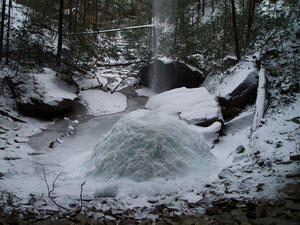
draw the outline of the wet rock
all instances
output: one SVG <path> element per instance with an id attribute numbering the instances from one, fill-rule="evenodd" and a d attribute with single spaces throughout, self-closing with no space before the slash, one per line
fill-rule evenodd
<path id="1" fill-rule="evenodd" d="M 263 187 L 266 185 L 263 183 L 259 183 L 256 187 L 256 191 L 259 192 L 263 190 Z"/>
<path id="2" fill-rule="evenodd" d="M 141 83 L 142 85 L 150 88 L 154 91 L 159 93 L 173 89 L 177 88 L 182 87 L 192 88 L 199 87 L 204 80 L 203 73 L 199 70 L 183 63 L 178 61 L 167 59 L 158 58 L 154 60 L 149 64 L 143 67 L 139 74 L 141 78 Z"/>
<path id="3" fill-rule="evenodd" d="M 240 154 L 244 152 L 245 151 L 245 147 L 243 145 L 239 145 L 236 149 L 236 151 L 235 149 L 236 154 Z"/>
<path id="4" fill-rule="evenodd" d="M 56 147 L 58 143 L 56 141 L 52 141 L 49 145 L 49 146 L 47 147 L 52 149 Z"/>
<path id="5" fill-rule="evenodd" d="M 224 169 L 218 174 L 218 178 L 221 179 L 229 179 L 234 177 L 234 176 L 233 172 L 229 169 L 226 168 Z"/>
<path id="6" fill-rule="evenodd" d="M 257 163 L 258 166 L 261 167 L 265 167 L 266 165 L 264 160 L 258 160 Z"/>

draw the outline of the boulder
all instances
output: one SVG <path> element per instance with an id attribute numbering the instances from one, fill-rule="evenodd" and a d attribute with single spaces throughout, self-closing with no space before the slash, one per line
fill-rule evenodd
<path id="1" fill-rule="evenodd" d="M 216 93 L 219 97 L 219 102 L 222 108 L 224 117 L 226 118 L 230 118 L 234 117 L 238 113 L 246 106 L 254 103 L 256 99 L 257 92 L 258 78 L 258 70 L 256 64 L 253 62 L 240 62 L 237 66 L 233 68 L 232 72 L 226 77 L 218 88 L 217 93 Z"/>
<path id="2" fill-rule="evenodd" d="M 56 72 L 51 69 L 44 68 L 41 73 L 33 74 L 19 74 L 14 76 L 10 78 L 10 87 L 14 95 L 18 109 L 22 114 L 30 116 L 41 117 L 47 118 L 56 116 L 69 109 L 73 106 L 77 97 L 74 90 L 69 87 L 62 81 L 58 80 L 56 76 Z"/>
<path id="3" fill-rule="evenodd" d="M 184 120 L 190 124 L 198 125 L 207 127 L 218 121 L 223 123 L 223 119 L 222 115 L 221 110 L 215 96 L 209 93 L 206 88 L 202 87 L 198 88 L 184 88 L 179 88 L 162 93 L 161 93 L 150 98 L 149 99 L 145 107 L 148 109 L 154 110 L 166 113 L 172 115 L 176 116 L 178 115 L 180 119 Z"/>
<path id="4" fill-rule="evenodd" d="M 195 88 L 200 86 L 204 80 L 204 76 L 201 71 L 193 67 L 178 61 L 173 60 L 165 58 L 157 58 L 149 64 L 143 67 L 140 72 L 139 75 L 141 79 L 141 85 L 151 88 L 155 92 L 159 93 L 173 89 L 183 87 L 191 88 Z"/>

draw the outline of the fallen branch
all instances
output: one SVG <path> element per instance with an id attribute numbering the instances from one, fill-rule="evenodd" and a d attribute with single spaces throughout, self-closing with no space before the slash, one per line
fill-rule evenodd
<path id="1" fill-rule="evenodd" d="M 27 123 L 25 120 L 20 119 L 15 115 L 14 115 L 11 113 L 5 110 L 0 108 L 0 114 L 7 116 L 13 120 L 18 122 Z"/>
<path id="2" fill-rule="evenodd" d="M 122 78 L 122 79 L 116 87 L 112 90 L 110 90 L 111 94 L 113 94 L 116 90 L 117 92 L 117 90 L 121 85 L 125 83 L 125 78 Z"/>
<path id="3" fill-rule="evenodd" d="M 266 72 L 265 68 L 261 68 L 259 72 L 259 80 L 257 92 L 256 106 L 256 110 L 251 129 L 251 134 L 258 128 L 261 123 L 261 121 L 264 116 L 265 109 L 266 103 L 266 82 L 267 84 L 266 77 Z"/>
<path id="4" fill-rule="evenodd" d="M 89 34 L 95 34 L 106 33 L 122 31 L 127 30 L 142 29 L 147 28 L 151 28 L 155 27 L 154 25 L 150 24 L 147 25 L 135 26 L 134 26 L 122 28 L 119 28 L 107 30 L 97 31 L 88 32 L 76 33 L 70 35 L 74 35 Z"/>
<path id="5" fill-rule="evenodd" d="M 115 67 L 128 66 L 134 64 L 140 63 L 144 61 L 140 60 L 138 61 L 136 61 L 123 63 L 107 64 L 97 63 L 97 66 L 100 67 Z"/>

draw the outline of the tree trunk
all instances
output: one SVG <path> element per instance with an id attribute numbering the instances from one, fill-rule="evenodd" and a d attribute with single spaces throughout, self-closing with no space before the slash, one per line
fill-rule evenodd
<path id="1" fill-rule="evenodd" d="M 235 1 L 233 0 L 231 0 L 231 4 L 232 18 L 232 23 L 234 39 L 235 47 L 235 51 L 237 60 L 240 61 L 241 58 L 240 53 L 240 47 L 239 42 L 238 31 L 236 19 L 236 14 Z"/>
<path id="2" fill-rule="evenodd" d="M 251 32 L 254 18 L 255 6 L 255 0 L 247 0 L 247 31 L 246 38 L 248 44 L 249 41 Z"/>
<path id="3" fill-rule="evenodd" d="M 57 54 L 57 65 L 60 66 L 61 62 L 62 45 L 63 43 L 63 22 L 64 6 L 64 0 L 60 0 L 59 15 L 58 35 L 58 39 Z"/>
<path id="4" fill-rule="evenodd" d="M 4 27 L 5 23 L 4 25 L 5 19 L 6 4 L 6 0 L 2 0 L 2 7 L 1 22 L 0 37 L 0 59 L 2 56 L 3 45 L 4 37 Z"/>
<path id="5" fill-rule="evenodd" d="M 10 28 L 11 16 L 12 0 L 9 0 L 8 16 L 7 31 L 6 47 L 6 59 L 5 64 L 8 65 L 9 61 L 9 49 L 10 45 L 9 47 L 10 43 Z"/>
<path id="6" fill-rule="evenodd" d="M 69 8 L 69 32 L 73 31 L 72 30 L 72 26 L 73 20 L 72 16 L 73 18 L 73 0 L 69 0 L 68 2 Z"/>
<path id="7" fill-rule="evenodd" d="M 87 9 L 87 4 L 88 4 L 86 0 L 84 0 L 83 5 L 84 3 L 83 8 L 83 23 L 82 24 L 83 30 L 85 30 L 86 24 Z"/>
<path id="8" fill-rule="evenodd" d="M 74 18 L 75 16 L 74 20 L 74 22 L 73 29 L 76 30 L 77 30 L 78 17 L 79 5 L 79 0 L 76 1 L 76 4 L 75 9 L 76 7 L 75 12 Z"/>

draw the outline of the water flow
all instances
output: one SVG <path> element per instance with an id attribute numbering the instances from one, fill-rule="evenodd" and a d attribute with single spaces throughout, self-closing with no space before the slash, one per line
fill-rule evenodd
<path id="1" fill-rule="evenodd" d="M 173 35 L 175 30 L 173 14 L 174 14 L 174 8 L 175 0 L 153 0 L 153 10 L 152 23 L 154 27 L 152 35 L 152 49 L 153 59 L 160 58 L 170 55 L 170 50 L 172 46 Z M 163 81 L 160 79 L 161 71 L 162 73 L 160 63 L 154 61 L 150 68 L 149 72 L 151 76 L 150 84 L 150 88 L 155 92 L 159 92 L 159 86 L 165 85 L 160 83 Z"/>
<path id="2" fill-rule="evenodd" d="M 169 48 L 171 47 L 171 42 L 174 31 L 173 17 L 174 0 L 153 0 L 153 10 L 152 23 L 154 26 L 152 37 L 152 47 L 153 57 L 163 56 L 167 56 L 169 52 Z"/>

